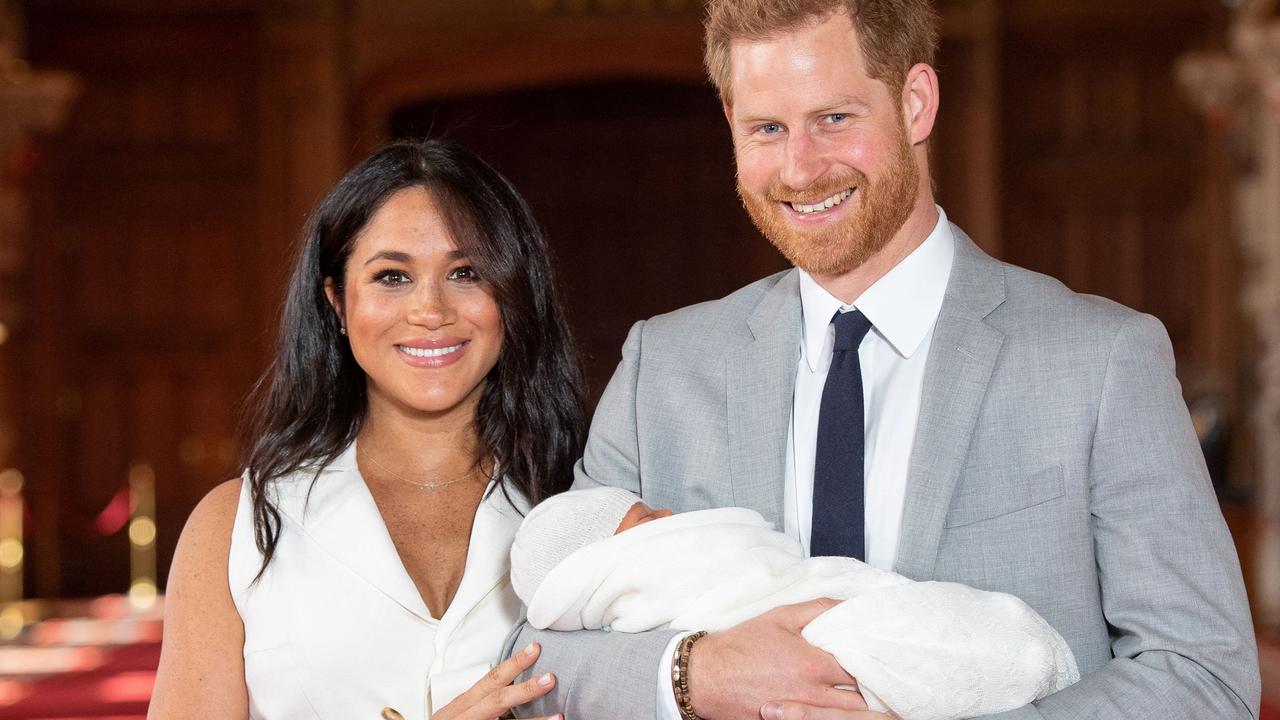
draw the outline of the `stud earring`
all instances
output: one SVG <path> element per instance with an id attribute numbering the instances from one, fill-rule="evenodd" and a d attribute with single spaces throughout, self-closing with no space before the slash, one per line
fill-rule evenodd
<path id="1" fill-rule="evenodd" d="M 344 336 L 346 336 L 347 335 L 347 331 L 345 327 L 346 326 L 340 326 L 340 334 Z"/>

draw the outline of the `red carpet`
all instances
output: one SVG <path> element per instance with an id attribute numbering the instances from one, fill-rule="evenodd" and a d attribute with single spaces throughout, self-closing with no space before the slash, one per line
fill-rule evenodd
<path id="1" fill-rule="evenodd" d="M 1260 720 L 1280 720 L 1280 637 L 1259 637 L 1258 642 L 1259 655 L 1262 678 L 1263 700 Z"/>
<path id="2" fill-rule="evenodd" d="M 74 619 L 52 619 L 29 626 L 16 640 L 0 645 L 0 720 L 144 720 L 160 653 L 161 625 L 160 603 L 145 612 L 136 612 L 123 597 L 116 596 L 59 608 L 59 616 L 83 615 Z M 1264 690 L 1261 720 L 1280 720 L 1280 639 L 1258 639 Z"/>
<path id="3" fill-rule="evenodd" d="M 160 603 L 145 612 L 135 611 L 124 597 L 115 596 L 58 608 L 58 616 L 81 615 L 73 619 L 51 619 L 28 626 L 16 640 L 0 646 L 0 668 L 5 669 L 0 680 L 0 720 L 144 720 L 160 654 L 161 624 Z"/>

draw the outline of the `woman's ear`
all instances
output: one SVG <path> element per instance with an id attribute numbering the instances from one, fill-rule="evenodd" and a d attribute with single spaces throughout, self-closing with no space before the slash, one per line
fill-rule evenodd
<path id="1" fill-rule="evenodd" d="M 329 303 L 338 318 L 342 334 L 346 335 L 345 310 L 334 279 L 330 277 L 325 279 L 324 284 L 324 290 Z"/>

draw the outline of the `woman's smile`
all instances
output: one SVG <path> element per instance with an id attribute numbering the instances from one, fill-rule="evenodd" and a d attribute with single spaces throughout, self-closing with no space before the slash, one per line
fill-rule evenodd
<path id="1" fill-rule="evenodd" d="M 453 364 L 462 358 L 469 344 L 469 341 L 457 338 L 446 338 L 439 340 L 420 340 L 394 345 L 407 363 L 415 367 L 430 368 L 440 368 Z"/>

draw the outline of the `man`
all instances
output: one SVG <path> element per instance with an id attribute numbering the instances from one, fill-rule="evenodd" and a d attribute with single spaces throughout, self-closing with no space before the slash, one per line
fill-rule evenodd
<path id="1" fill-rule="evenodd" d="M 927 0 L 712 0 L 706 25 L 708 69 L 721 94 L 734 143 L 740 196 L 759 229 L 799 268 L 761 280 L 723 299 L 637 323 L 627 340 L 622 361 L 599 406 L 575 486 L 619 485 L 678 512 L 721 505 L 752 506 L 818 554 L 850 554 L 918 580 L 947 580 L 1018 595 L 1044 616 L 1068 641 L 1085 677 L 1078 683 L 1004 718 L 1256 718 L 1260 689 L 1253 635 L 1235 550 L 1216 504 L 1177 383 L 1167 336 L 1158 321 L 1099 298 L 1076 295 L 1049 278 L 997 262 L 983 254 L 933 203 L 927 147 L 940 97 L 933 63 L 937 20 Z M 726 631 L 692 639 L 669 634 L 521 633 L 545 645 L 536 671 L 556 671 L 560 685 L 535 711 L 562 711 L 570 718 L 876 718 L 832 659 L 803 643 L 797 632 L 827 606 L 817 601 L 775 610 Z"/>

